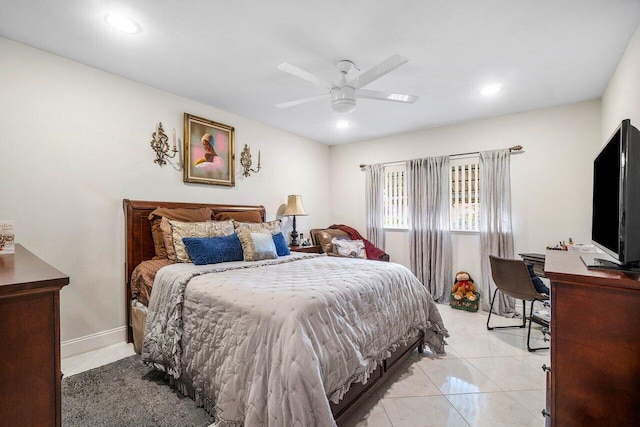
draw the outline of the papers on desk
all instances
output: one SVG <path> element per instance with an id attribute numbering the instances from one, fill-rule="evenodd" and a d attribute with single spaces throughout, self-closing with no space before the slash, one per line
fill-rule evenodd
<path id="1" fill-rule="evenodd" d="M 583 244 L 575 244 L 571 245 L 567 245 L 567 250 L 570 251 L 574 251 L 584 253 L 604 253 L 600 249 L 593 245 Z"/>

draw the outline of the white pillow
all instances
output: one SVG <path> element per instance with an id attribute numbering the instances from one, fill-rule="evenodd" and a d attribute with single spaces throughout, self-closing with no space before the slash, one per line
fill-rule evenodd
<path id="1" fill-rule="evenodd" d="M 277 251 L 273 239 L 272 234 L 268 232 L 266 233 L 255 232 L 251 232 L 250 235 L 254 245 L 254 260 L 271 259 L 277 258 Z"/>
<path id="2" fill-rule="evenodd" d="M 367 257 L 365 248 L 363 240 L 348 240 L 333 238 L 332 241 L 334 248 L 333 252 L 339 255 L 354 258 L 359 258 L 366 259 Z"/>

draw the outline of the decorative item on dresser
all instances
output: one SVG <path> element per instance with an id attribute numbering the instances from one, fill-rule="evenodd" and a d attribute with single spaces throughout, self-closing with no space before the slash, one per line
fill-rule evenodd
<path id="1" fill-rule="evenodd" d="M 293 228 L 291 234 L 291 246 L 299 246 L 298 233 L 296 229 L 296 216 L 304 216 L 308 215 L 305 210 L 302 203 L 302 195 L 289 195 L 288 198 L 287 206 L 285 210 L 282 215 L 285 216 L 293 216 Z"/>
<path id="2" fill-rule="evenodd" d="M 0 255 L 4 254 L 13 253 L 15 252 L 15 222 L 12 220 L 0 220 Z"/>
<path id="3" fill-rule="evenodd" d="M 69 283 L 69 278 L 17 243 L 14 254 L 0 255 L 0 335 L 2 342 L 0 349 L 0 424 L 10 426 L 24 425 L 43 426 L 61 426 L 61 390 L 59 306 L 59 290 Z"/>
<path id="4" fill-rule="evenodd" d="M 640 276 L 636 274 L 625 274 L 620 272 L 587 270 L 578 252 L 548 250 L 545 259 L 545 274 L 551 281 L 551 367 L 543 366 L 547 374 L 547 407 L 543 412 L 553 426 L 563 427 L 578 426 L 640 426 L 640 335 L 635 329 L 640 323 Z"/>
<path id="5" fill-rule="evenodd" d="M 250 176 L 249 172 L 258 173 L 261 168 L 260 155 L 260 151 L 258 151 L 258 158 L 257 169 L 251 169 L 252 163 L 250 149 L 246 143 L 241 155 L 240 163 L 244 170 L 242 175 L 246 177 Z"/>

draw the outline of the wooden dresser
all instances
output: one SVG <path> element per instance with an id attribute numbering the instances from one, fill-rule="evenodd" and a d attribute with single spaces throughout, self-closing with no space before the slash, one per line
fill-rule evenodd
<path id="1" fill-rule="evenodd" d="M 61 394 L 59 303 L 59 290 L 69 283 L 69 278 L 30 252 L 20 245 L 16 245 L 15 254 L 0 255 L 0 426 L 61 426 Z"/>
<path id="2" fill-rule="evenodd" d="M 547 374 L 547 425 L 562 427 L 579 426 L 640 426 L 640 278 L 615 272 L 588 270 L 577 252 L 546 251 L 545 275 L 551 280 L 552 311 L 551 318 L 551 367 Z"/>

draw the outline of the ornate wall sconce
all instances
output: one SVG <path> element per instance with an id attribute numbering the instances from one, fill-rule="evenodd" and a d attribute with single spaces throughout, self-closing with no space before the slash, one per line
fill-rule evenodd
<path id="1" fill-rule="evenodd" d="M 247 144 L 245 144 L 244 148 L 241 154 L 240 163 L 244 170 L 243 176 L 247 177 L 251 174 L 248 172 L 258 173 L 261 167 L 260 162 L 260 150 L 258 156 L 258 160 L 257 169 L 251 169 L 252 162 L 251 157 L 250 150 Z"/>
<path id="2" fill-rule="evenodd" d="M 173 149 L 169 150 L 168 137 L 164 132 L 161 121 L 157 126 L 156 131 L 152 135 L 153 139 L 150 143 L 151 147 L 156 153 L 156 158 L 154 162 L 161 166 L 166 164 L 166 159 L 174 158 L 178 152 L 176 142 L 176 137 L 174 129 L 173 136 Z M 172 154 L 168 154 L 170 150 Z"/>

